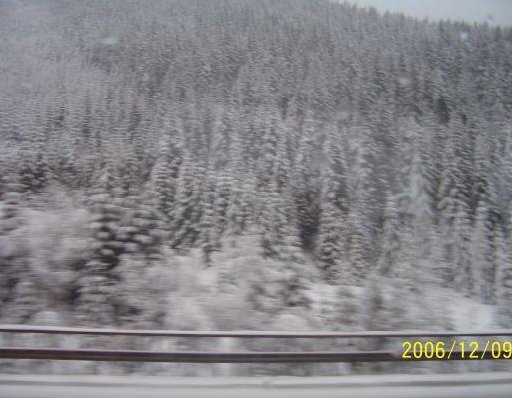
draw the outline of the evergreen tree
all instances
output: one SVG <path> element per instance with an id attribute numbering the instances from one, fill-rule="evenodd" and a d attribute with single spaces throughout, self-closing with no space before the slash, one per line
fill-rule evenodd
<path id="1" fill-rule="evenodd" d="M 166 296 L 165 271 L 160 262 L 136 252 L 122 255 L 118 267 L 115 271 L 117 281 L 116 285 L 111 287 L 110 293 L 115 304 L 115 317 L 118 324 L 130 328 L 146 329 L 163 327 L 166 310 Z"/>
<path id="2" fill-rule="evenodd" d="M 463 178 L 454 145 L 451 145 L 446 152 L 446 167 L 442 174 L 439 189 L 439 197 L 438 206 L 439 214 L 440 244 L 442 248 L 441 269 L 438 270 L 445 284 L 451 285 L 455 284 L 458 289 L 469 289 L 471 282 L 471 271 L 468 263 L 467 252 L 469 248 L 470 231 L 469 230 L 470 224 L 468 204 L 467 198 L 464 192 L 465 191 Z"/>
<path id="3" fill-rule="evenodd" d="M 211 265 L 211 254 L 220 247 L 218 231 L 215 225 L 215 219 L 214 204 L 215 196 L 214 189 L 210 181 L 208 180 L 208 186 L 202 199 L 203 208 L 200 227 L 200 245 L 202 250 L 204 263 L 207 267 Z"/>
<path id="4" fill-rule="evenodd" d="M 397 268 L 399 267 L 401 247 L 402 246 L 400 224 L 397 205 L 395 199 L 392 195 L 388 195 L 384 219 L 383 229 L 381 237 L 381 248 L 377 266 L 379 273 L 384 276 L 400 276 Z"/>
<path id="5" fill-rule="evenodd" d="M 249 221 L 250 206 L 249 199 L 250 183 L 247 182 L 240 187 L 235 184 L 232 189 L 231 199 L 226 214 L 227 224 L 225 233 L 227 237 L 231 238 L 233 243 L 236 243 L 236 239 L 242 235 L 246 231 L 249 226 Z"/>
<path id="6" fill-rule="evenodd" d="M 409 186 L 404 196 L 404 204 L 406 211 L 406 216 L 404 234 L 409 234 L 410 241 L 406 243 L 411 246 L 406 249 L 412 257 L 409 258 L 414 264 L 415 268 L 414 273 L 411 277 L 414 283 L 420 285 L 424 285 L 426 281 L 437 284 L 442 277 L 440 272 L 436 270 L 439 265 L 439 256 L 435 247 L 437 235 L 434 226 L 433 206 L 432 201 L 433 193 L 431 172 L 429 166 L 421 152 L 418 140 L 413 147 L 413 151 L 411 162 L 407 169 L 408 181 Z"/>
<path id="7" fill-rule="evenodd" d="M 287 193 L 283 198 L 276 194 L 276 183 L 272 183 L 273 193 L 266 200 L 267 205 L 263 227 L 263 234 L 261 242 L 262 249 L 263 265 L 257 272 L 257 277 L 255 283 L 251 285 L 251 291 L 248 295 L 255 301 L 255 305 L 258 310 L 271 313 L 280 309 L 291 307 L 307 308 L 312 304 L 306 290 L 312 279 L 312 272 L 307 267 L 301 248 L 296 222 L 293 217 L 289 218 L 285 209 L 291 205 L 291 194 Z M 256 297 L 261 295 L 261 299 Z"/>
<path id="8" fill-rule="evenodd" d="M 484 302 L 489 303 L 492 301 L 494 287 L 495 273 L 493 258 L 493 231 L 491 223 L 489 221 L 489 212 L 485 203 L 480 202 L 477 210 L 471 238 L 471 251 L 472 265 L 475 282 L 475 291 L 478 297 Z"/>
<path id="9" fill-rule="evenodd" d="M 15 289 L 25 276 L 27 269 L 26 253 L 24 253 L 17 235 L 17 231 L 23 223 L 23 219 L 20 213 L 21 209 L 20 194 L 21 187 L 17 180 L 16 176 L 11 175 L 6 177 L 5 191 L 2 202 L 2 208 L 0 214 L 0 264 L 2 271 L 2 277 L 0 281 L 0 314 L 3 318 L 9 315 L 7 309 L 6 305 L 14 300 Z"/>
<path id="10" fill-rule="evenodd" d="M 348 251 L 349 269 L 346 278 L 352 284 L 359 286 L 363 285 L 372 268 L 372 261 L 370 255 L 371 251 L 369 249 L 370 244 L 364 231 L 361 227 L 362 223 L 359 217 L 353 213 L 348 214 Z"/>
<path id="11" fill-rule="evenodd" d="M 21 324 L 30 323 L 34 315 L 45 309 L 45 304 L 42 298 L 43 296 L 41 291 L 36 284 L 31 280 L 33 276 L 28 272 L 26 272 L 13 288 L 9 302 L 5 304 L 4 311 L 4 320 L 14 324 Z"/>
<path id="12" fill-rule="evenodd" d="M 263 204 L 264 208 L 262 224 L 262 237 L 261 244 L 263 252 L 262 253 L 264 257 L 272 258 L 276 258 L 280 255 L 280 251 L 284 243 L 285 233 L 287 226 L 287 222 L 284 204 L 282 198 L 277 191 L 277 185 L 275 180 L 265 195 Z"/>
<path id="13" fill-rule="evenodd" d="M 330 178 L 328 177 L 321 204 L 321 210 L 320 223 L 316 245 L 316 253 L 317 257 L 320 261 L 325 280 L 333 284 L 346 283 L 344 272 L 348 271 L 345 258 L 348 252 L 348 249 L 346 240 L 348 231 L 347 228 L 347 220 L 345 214 L 340 210 L 336 204 L 336 193 Z"/>
<path id="14" fill-rule="evenodd" d="M 475 281 L 474 269 L 472 267 L 472 262 L 470 246 L 471 242 L 471 226 L 469 218 L 464 207 L 459 206 L 456 214 L 454 220 L 451 233 L 448 237 L 443 237 L 451 243 L 450 262 L 454 270 L 452 272 L 454 276 L 453 279 L 455 288 L 468 294 L 474 289 Z"/>
<path id="15" fill-rule="evenodd" d="M 132 146 L 128 146 L 128 148 L 123 151 L 126 155 L 119 171 L 119 173 L 122 177 L 122 189 L 128 193 L 136 191 L 140 187 L 141 183 L 141 165 Z"/>
<path id="16" fill-rule="evenodd" d="M 365 235 L 364 239 L 369 240 L 375 235 L 375 229 L 378 207 L 376 200 L 377 193 L 375 166 L 375 145 L 371 137 L 371 132 L 365 125 L 356 125 L 352 134 L 350 146 L 352 154 L 352 168 L 349 173 L 350 177 L 349 185 L 350 187 L 351 211 L 354 216 L 354 222 L 356 218 L 359 224 L 357 228 L 361 234 Z M 369 250 L 369 254 L 373 257 L 374 253 Z"/>
<path id="17" fill-rule="evenodd" d="M 201 214 L 199 206 L 200 194 L 198 168 L 193 164 L 191 159 L 185 158 L 181 168 L 176 191 L 175 204 L 172 213 L 172 228 L 171 246 L 176 249 L 185 249 L 189 248 L 196 242 L 199 237 L 199 223 Z"/>
<path id="18" fill-rule="evenodd" d="M 213 163 L 215 170 L 221 170 L 229 166 L 229 157 L 233 136 L 235 133 L 235 122 L 234 118 L 235 112 L 232 104 L 229 104 L 226 108 L 223 113 L 218 127 L 216 133 L 213 138 L 211 158 L 213 159 Z"/>
<path id="19" fill-rule="evenodd" d="M 294 174 L 292 178 L 292 186 L 296 209 L 299 222 L 298 226 L 300 235 L 301 242 L 305 249 L 312 249 L 317 233 L 319 223 L 320 209 L 319 204 L 320 200 L 320 180 L 318 172 L 315 167 L 312 160 L 314 148 L 313 144 L 314 126 L 314 121 L 306 117 L 300 144 L 294 166 Z"/>
<path id="20" fill-rule="evenodd" d="M 90 258 L 78 272 L 78 277 L 76 283 L 76 305 L 79 320 L 88 325 L 110 325 L 116 323 L 114 292 L 113 289 L 118 281 L 114 271 L 119 264 L 119 259 L 124 250 L 124 244 L 120 237 L 122 209 L 117 189 L 112 186 L 111 168 L 107 168 L 102 180 L 102 185 L 91 198 L 91 220 L 90 227 L 91 235 Z"/>
<path id="21" fill-rule="evenodd" d="M 497 276 L 496 296 L 497 298 L 497 320 L 500 327 L 509 328 L 512 321 L 512 261 L 509 248 L 505 244 L 506 241 L 498 232 L 495 237 L 496 243 L 497 257 L 499 261 L 499 270 Z"/>
<path id="22" fill-rule="evenodd" d="M 178 170 L 179 167 L 176 160 L 171 159 L 170 150 L 165 149 L 162 154 L 158 157 L 152 170 L 150 182 L 150 189 L 156 202 L 155 204 L 157 209 L 168 222 L 172 214 L 175 199 Z"/>
<path id="23" fill-rule="evenodd" d="M 216 178 L 217 181 L 215 190 L 215 194 L 213 206 L 214 212 L 214 222 L 217 236 L 222 237 L 228 225 L 228 209 L 232 200 L 232 187 L 231 178 L 225 175 L 221 175 Z"/>
<path id="24" fill-rule="evenodd" d="M 359 297 L 354 291 L 353 287 L 345 285 L 338 287 L 336 297 L 335 316 L 332 322 L 338 330 L 349 332 L 354 332 L 362 329 L 361 320 L 361 310 Z"/>
<path id="25" fill-rule="evenodd" d="M 22 165 L 20 169 L 20 176 L 19 180 L 24 192 L 31 193 L 38 193 L 42 191 L 46 188 L 49 178 L 49 171 L 47 163 L 42 153 L 33 154 L 28 151 L 21 154 L 21 159 Z"/>
<path id="26" fill-rule="evenodd" d="M 161 247 L 165 238 L 162 214 L 156 209 L 155 202 L 151 196 L 147 194 L 130 196 L 122 217 L 117 235 L 117 239 L 123 243 L 123 251 L 130 253 L 135 254 L 148 261 L 161 261 Z"/>

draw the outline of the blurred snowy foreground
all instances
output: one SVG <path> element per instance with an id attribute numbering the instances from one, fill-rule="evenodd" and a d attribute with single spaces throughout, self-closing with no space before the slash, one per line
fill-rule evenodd
<path id="1" fill-rule="evenodd" d="M 32 398 L 105 397 L 195 397 L 240 397 L 243 393 L 244 397 L 314 397 L 318 398 L 343 397 L 385 397 L 394 398 L 403 397 L 414 398 L 419 397 L 432 398 L 454 397 L 475 398 L 511 397 L 512 373 L 481 373 L 479 374 L 434 375 L 353 376 L 337 377 L 317 377 L 299 378 L 295 377 L 225 378 L 180 378 L 89 376 L 60 376 L 0 375 L 0 397 L 5 398 Z"/>

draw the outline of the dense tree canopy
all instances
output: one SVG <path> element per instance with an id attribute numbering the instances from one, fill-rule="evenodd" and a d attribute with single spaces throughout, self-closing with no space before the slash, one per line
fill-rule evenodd
<path id="1" fill-rule="evenodd" d="M 241 291 L 252 311 L 277 316 L 286 310 L 316 311 L 308 292 L 324 284 L 338 288 L 335 320 L 346 319 L 346 311 L 377 311 L 371 323 L 351 319 L 346 328 L 388 328 L 386 313 L 396 314 L 401 304 L 397 286 L 408 294 L 446 289 L 481 303 L 497 304 L 501 324 L 510 323 L 512 200 L 512 29 L 456 22 L 435 23 L 324 0 L 153 0 L 28 1 L 0 0 L 0 200 L 0 318 L 19 308 L 17 322 L 27 322 L 41 310 L 36 278 L 53 278 L 53 274 L 34 271 L 31 239 L 36 237 L 30 218 L 39 211 L 58 212 L 62 197 L 86 212 L 84 246 L 60 261 L 67 286 L 58 310 L 69 315 L 66 322 L 107 325 L 173 325 L 165 316 L 165 298 L 181 280 L 177 265 L 184 258 L 199 258 L 206 276 L 213 269 Z M 225 260 L 251 235 L 258 251 L 245 264 Z M 176 279 L 167 287 L 154 287 L 155 273 L 166 271 Z M 380 283 L 365 307 L 359 294 Z M 406 325 L 407 311 L 393 325 Z M 154 301 L 155 307 L 136 297 Z"/>

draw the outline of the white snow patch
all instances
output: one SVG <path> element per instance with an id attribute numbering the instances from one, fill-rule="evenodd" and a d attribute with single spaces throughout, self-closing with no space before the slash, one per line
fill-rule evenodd
<path id="1" fill-rule="evenodd" d="M 119 43 L 119 39 L 116 37 L 107 37 L 103 39 L 102 39 L 101 43 L 104 45 L 115 45 Z"/>
<path id="2" fill-rule="evenodd" d="M 497 326 L 494 321 L 494 310 L 493 306 L 480 303 L 465 297 L 460 297 L 454 296 L 449 306 L 450 316 L 456 326 L 456 330 L 491 330 L 498 327 Z"/>
<path id="3" fill-rule="evenodd" d="M 398 78 L 398 81 L 401 86 L 409 86 L 411 84 L 411 80 L 407 77 L 406 77 L 403 76 Z"/>

